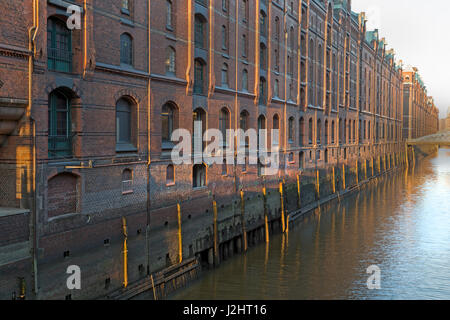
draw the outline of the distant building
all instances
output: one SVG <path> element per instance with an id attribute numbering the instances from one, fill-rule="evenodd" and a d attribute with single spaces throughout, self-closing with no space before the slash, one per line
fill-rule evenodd
<path id="1" fill-rule="evenodd" d="M 429 135 L 435 133 L 439 130 L 439 111 L 435 106 L 433 98 L 427 95 L 427 89 L 419 73 L 417 68 L 410 66 L 406 66 L 403 71 L 403 139 L 413 139 Z"/>

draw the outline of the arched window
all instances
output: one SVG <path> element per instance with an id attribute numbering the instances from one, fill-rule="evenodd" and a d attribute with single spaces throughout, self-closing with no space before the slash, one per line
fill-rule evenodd
<path id="1" fill-rule="evenodd" d="M 262 10 L 260 13 L 260 30 L 261 36 L 262 36 L 266 37 L 267 33 L 266 16 L 264 12 Z"/>
<path id="2" fill-rule="evenodd" d="M 344 144 L 347 144 L 347 132 L 348 128 L 347 121 L 345 118 L 344 123 L 343 138 Z"/>
<path id="3" fill-rule="evenodd" d="M 329 142 L 329 123 L 327 119 L 325 122 L 324 132 L 325 136 L 324 144 L 327 145 Z"/>
<path id="4" fill-rule="evenodd" d="M 312 145 L 313 143 L 313 119 L 311 118 L 310 117 L 309 121 L 308 136 L 309 144 Z"/>
<path id="5" fill-rule="evenodd" d="M 220 112 L 219 121 L 219 130 L 221 131 L 224 145 L 228 145 L 228 139 L 227 130 L 231 129 L 230 128 L 230 114 L 227 108 L 222 108 Z"/>
<path id="6" fill-rule="evenodd" d="M 292 152 L 290 152 L 288 156 L 288 162 L 290 163 L 294 163 L 295 161 L 294 157 L 294 153 Z"/>
<path id="7" fill-rule="evenodd" d="M 128 100 L 122 98 L 116 102 L 116 151 L 130 151 L 130 147 L 132 147 L 132 136 L 131 131 L 132 133 L 131 125 L 132 113 L 132 109 L 130 104 Z"/>
<path id="8" fill-rule="evenodd" d="M 206 166 L 203 164 L 195 164 L 193 168 L 193 188 L 201 188 L 206 186 Z"/>
<path id="9" fill-rule="evenodd" d="M 342 144 L 343 142 L 344 128 L 344 124 L 342 120 L 342 118 L 340 118 L 339 121 L 339 143 Z"/>
<path id="10" fill-rule="evenodd" d="M 257 131 L 258 149 L 260 149 L 260 148 L 261 143 L 265 148 L 266 144 L 266 139 L 267 139 L 266 135 L 262 136 L 261 137 L 262 132 L 259 131 L 261 130 L 265 130 L 266 128 L 266 118 L 262 115 L 260 115 L 258 119 L 258 133 Z"/>
<path id="11" fill-rule="evenodd" d="M 304 119 L 302 116 L 299 121 L 299 145 L 302 146 L 304 145 L 305 141 L 304 142 L 305 128 Z"/>
<path id="12" fill-rule="evenodd" d="M 204 94 L 205 90 L 205 86 L 206 86 L 204 82 L 205 72 L 205 63 L 200 59 L 196 59 L 194 65 L 194 93 L 197 94 Z"/>
<path id="13" fill-rule="evenodd" d="M 222 67 L 221 74 L 221 78 L 222 86 L 224 87 L 228 87 L 228 66 L 225 62 Z"/>
<path id="14" fill-rule="evenodd" d="M 120 36 L 120 60 L 121 64 L 129 65 L 132 66 L 133 64 L 133 48 L 132 39 L 130 35 L 126 33 L 125 33 Z"/>
<path id="15" fill-rule="evenodd" d="M 249 116 L 248 112 L 244 110 L 240 114 L 240 130 L 241 128 L 244 132 L 248 130 L 248 122 Z"/>
<path id="16" fill-rule="evenodd" d="M 240 114 L 239 124 L 239 128 L 243 130 L 244 134 L 248 130 L 249 126 L 249 116 L 248 112 L 244 110 Z M 245 144 L 245 146 L 248 146 L 249 144 L 249 138 L 245 136 L 246 137 L 242 137 L 243 139 L 241 139 L 241 145 Z M 244 138 L 246 140 L 243 140 Z"/>
<path id="17" fill-rule="evenodd" d="M 194 110 L 193 115 L 193 142 L 195 145 L 195 141 L 199 141 L 202 145 L 202 151 L 206 148 L 206 144 L 203 140 L 204 132 L 205 134 L 207 124 L 206 121 L 206 113 L 202 108 L 198 108 Z M 198 125 L 200 130 L 196 129 Z"/>
<path id="18" fill-rule="evenodd" d="M 196 13 L 195 18 L 195 47 L 202 49 L 206 49 L 206 19 L 201 15 Z"/>
<path id="19" fill-rule="evenodd" d="M 248 90 L 248 72 L 245 68 L 242 72 L 242 91 L 247 92 Z"/>
<path id="20" fill-rule="evenodd" d="M 331 126 L 331 143 L 334 144 L 335 144 L 335 122 L 333 119 Z"/>
<path id="21" fill-rule="evenodd" d="M 128 169 L 124 169 L 122 173 L 122 194 L 128 194 L 133 192 L 133 174 L 132 170 Z"/>
<path id="22" fill-rule="evenodd" d="M 260 80 L 260 89 L 259 104 L 261 105 L 265 105 L 267 102 L 267 86 L 266 81 L 264 77 L 261 77 Z"/>
<path id="23" fill-rule="evenodd" d="M 66 26 L 63 22 L 55 18 L 49 18 L 47 26 L 47 39 L 48 61 L 48 69 L 51 70 L 65 72 L 72 72 L 72 39 L 70 30 Z"/>
<path id="24" fill-rule="evenodd" d="M 322 141 L 321 140 L 321 136 L 322 130 L 321 125 L 321 121 L 322 120 L 318 119 L 317 124 L 317 144 L 319 144 L 320 145 Z"/>
<path id="25" fill-rule="evenodd" d="M 178 118 L 177 107 L 173 103 L 169 102 L 162 106 L 161 115 L 161 125 L 162 147 L 164 149 L 170 149 L 173 147 L 173 143 L 171 139 L 174 129 L 175 131 L 178 127 Z"/>
<path id="26" fill-rule="evenodd" d="M 174 166 L 171 164 L 167 166 L 166 171 L 166 184 L 167 186 L 174 185 L 175 183 L 175 173 Z"/>
<path id="27" fill-rule="evenodd" d="M 280 122 L 279 117 L 276 113 L 273 118 L 273 130 L 280 130 Z M 279 144 L 279 138 L 280 132 L 277 133 L 279 134 L 275 134 L 275 131 L 274 131 L 273 136 L 274 141 L 272 143 L 273 145 L 278 146 Z"/>
<path id="28" fill-rule="evenodd" d="M 295 131 L 294 117 L 290 117 L 288 121 L 288 137 L 289 143 L 294 143 Z"/>
<path id="29" fill-rule="evenodd" d="M 166 49 L 166 74 L 171 75 L 175 75 L 176 69 L 176 53 L 174 48 L 170 46 Z"/>
<path id="30" fill-rule="evenodd" d="M 55 90 L 49 95 L 48 118 L 48 128 L 49 132 L 48 137 L 48 149 L 49 157 L 63 157 L 72 155 L 71 113 L 71 106 L 69 97 L 61 90 Z"/>

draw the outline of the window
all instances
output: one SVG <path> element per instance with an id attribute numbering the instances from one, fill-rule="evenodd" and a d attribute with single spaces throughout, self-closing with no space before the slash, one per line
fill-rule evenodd
<path id="1" fill-rule="evenodd" d="M 193 115 L 193 142 L 194 144 L 197 140 L 201 143 L 202 147 L 202 151 L 204 150 L 206 146 L 206 142 L 203 141 L 203 137 L 206 130 L 207 123 L 206 122 L 206 113 L 202 108 L 198 108 L 194 110 Z M 200 130 L 195 130 L 196 126 L 200 125 Z"/>
<path id="2" fill-rule="evenodd" d="M 314 41 L 312 40 L 310 41 L 309 52 L 309 74 L 308 78 L 309 82 L 309 95 L 308 97 L 310 106 L 315 104 L 314 93 L 315 93 L 314 86 L 315 81 L 314 78 L 314 70 L 315 72 L 314 65 L 315 64 L 314 57 Z"/>
<path id="3" fill-rule="evenodd" d="M 261 105 L 265 105 L 267 101 L 266 93 L 267 91 L 266 85 L 267 86 L 265 78 L 261 77 L 260 80 L 260 89 L 259 104 Z"/>
<path id="4" fill-rule="evenodd" d="M 163 149 L 168 147 L 172 148 L 173 144 L 171 140 L 172 134 L 175 129 L 177 129 L 177 119 L 174 118 L 177 116 L 177 110 L 176 106 L 172 103 L 167 103 L 163 105 L 161 113 L 161 125 L 162 145 Z"/>
<path id="5" fill-rule="evenodd" d="M 166 50 L 166 74 L 171 75 L 175 75 L 176 69 L 176 53 L 174 48 L 172 47 L 168 47 Z"/>
<path id="6" fill-rule="evenodd" d="M 247 57 L 248 51 L 248 43 L 246 35 L 244 35 L 246 34 L 242 35 L 242 55 L 243 57 Z"/>
<path id="7" fill-rule="evenodd" d="M 223 64 L 221 72 L 221 78 L 222 86 L 224 87 L 228 87 L 228 66 L 227 64 Z"/>
<path id="8" fill-rule="evenodd" d="M 299 167 L 300 169 L 304 169 L 305 156 L 303 151 L 299 153 Z"/>
<path id="9" fill-rule="evenodd" d="M 240 114 L 240 130 L 241 128 L 244 132 L 248 130 L 248 119 L 249 115 L 247 111 L 242 111 Z"/>
<path id="10" fill-rule="evenodd" d="M 291 50 L 295 50 L 295 36 L 294 29 L 292 26 L 290 29 L 290 35 L 289 33 L 290 39 L 290 48 Z"/>
<path id="11" fill-rule="evenodd" d="M 123 98 L 117 101 L 116 108 L 116 147 L 117 151 L 129 151 L 129 147 L 133 146 L 132 145 L 131 134 L 131 104 L 125 99 Z"/>
<path id="12" fill-rule="evenodd" d="M 206 25 L 206 21 L 203 16 L 202 16 L 198 14 L 196 15 L 195 16 L 195 46 L 198 48 L 205 49 L 206 45 L 205 32 Z"/>
<path id="13" fill-rule="evenodd" d="M 334 144 L 335 144 L 335 123 L 333 119 L 331 126 L 331 143 Z"/>
<path id="14" fill-rule="evenodd" d="M 289 143 L 293 143 L 294 141 L 295 132 L 294 119 L 293 117 L 290 117 L 288 123 L 288 135 Z"/>
<path id="15" fill-rule="evenodd" d="M 329 141 L 328 142 L 329 136 L 329 124 L 327 119 L 325 122 L 324 134 L 325 132 L 325 139 L 324 144 L 327 145 Z"/>
<path id="16" fill-rule="evenodd" d="M 248 123 L 249 115 L 247 111 L 243 111 L 240 113 L 239 126 L 240 124 L 240 129 L 243 130 L 244 134 L 248 129 Z M 245 146 L 247 146 L 249 145 L 249 141 L 248 137 L 241 137 L 246 139 L 245 140 L 241 140 L 241 145 L 245 144 Z"/>
<path id="17" fill-rule="evenodd" d="M 279 83 L 278 79 L 275 79 L 274 86 L 274 97 L 278 98 L 279 96 Z"/>
<path id="18" fill-rule="evenodd" d="M 278 17 L 276 17 L 275 20 L 275 40 L 279 40 L 280 38 L 280 21 Z"/>
<path id="19" fill-rule="evenodd" d="M 63 91 L 56 90 L 49 95 L 48 120 L 48 126 L 49 130 L 48 139 L 48 147 L 49 157 L 66 157 L 72 155 L 71 114 L 71 109 L 70 100 L 67 95 L 62 92 Z"/>
<path id="20" fill-rule="evenodd" d="M 222 49 L 225 50 L 227 49 L 228 37 L 226 25 L 225 27 L 223 24 L 222 29 Z"/>
<path id="21" fill-rule="evenodd" d="M 174 166 L 171 164 L 167 166 L 166 171 L 166 184 L 167 186 L 174 185 L 175 183 L 175 175 Z"/>
<path id="22" fill-rule="evenodd" d="M 205 65 L 203 61 L 199 59 L 195 59 L 194 74 L 194 93 L 197 94 L 204 94 L 205 89 L 204 78 L 204 73 Z"/>
<path id="23" fill-rule="evenodd" d="M 130 65 L 130 67 L 133 63 L 133 54 L 132 43 L 132 39 L 130 35 L 126 33 L 125 33 L 121 35 L 120 40 L 121 49 L 120 54 L 120 60 L 121 64 Z"/>
<path id="24" fill-rule="evenodd" d="M 122 173 L 122 194 L 128 194 L 133 192 L 133 185 L 132 187 L 133 181 L 133 174 L 131 170 L 129 169 L 125 169 Z"/>
<path id="25" fill-rule="evenodd" d="M 274 115 L 273 120 L 273 130 L 279 130 L 280 128 L 280 123 L 278 115 Z M 278 146 L 279 144 L 279 136 L 280 132 L 278 132 L 278 135 L 275 135 L 275 132 L 273 137 L 274 139 L 274 140 L 272 144 Z"/>
<path id="26" fill-rule="evenodd" d="M 321 121 L 322 120 L 318 119 L 317 124 L 317 144 L 319 144 L 320 145 L 322 141 L 321 140 L 321 132 L 322 134 L 321 129 L 322 131 L 321 125 Z"/>
<path id="27" fill-rule="evenodd" d="M 193 168 L 193 187 L 196 188 L 201 188 L 206 186 L 206 166 L 203 164 L 195 164 Z"/>
<path id="28" fill-rule="evenodd" d="M 130 7 L 130 0 L 122 0 L 122 9 L 128 11 L 129 11 Z"/>
<path id="29" fill-rule="evenodd" d="M 242 10 L 244 11 L 243 20 L 244 23 L 247 23 L 249 19 L 249 13 L 248 2 L 250 1 L 246 0 L 242 0 Z"/>
<path id="30" fill-rule="evenodd" d="M 309 144 L 312 145 L 313 143 L 313 122 L 312 118 L 310 119 L 309 120 L 309 127 L 308 136 Z"/>
<path id="31" fill-rule="evenodd" d="M 278 71 L 279 71 L 279 52 L 276 48 L 274 51 L 275 55 L 274 53 L 275 59 L 275 70 Z"/>
<path id="32" fill-rule="evenodd" d="M 248 91 L 248 72 L 245 68 L 242 73 L 242 91 Z"/>
<path id="33" fill-rule="evenodd" d="M 302 146 L 303 146 L 305 142 L 304 141 L 305 128 L 304 119 L 305 118 L 301 117 L 299 123 L 299 145 Z"/>
<path id="34" fill-rule="evenodd" d="M 65 72 L 72 72 L 72 44 L 71 33 L 64 23 L 59 20 L 55 18 L 48 19 L 47 34 L 48 65 L 49 70 Z"/>
<path id="35" fill-rule="evenodd" d="M 228 0 L 222 0 L 222 9 L 223 11 L 227 11 L 228 9 Z"/>
<path id="36" fill-rule="evenodd" d="M 262 10 L 260 13 L 260 32 L 261 36 L 266 37 L 267 33 L 266 18 L 266 16 L 264 12 Z"/>
<path id="37" fill-rule="evenodd" d="M 262 70 L 266 70 L 267 68 L 267 52 L 266 47 L 262 42 L 260 45 L 260 67 Z"/>
<path id="38" fill-rule="evenodd" d="M 224 145 L 226 146 L 228 141 L 227 130 L 231 129 L 230 128 L 230 117 L 229 112 L 226 108 L 222 108 L 220 113 L 219 120 L 219 130 L 221 131 Z"/>
<path id="39" fill-rule="evenodd" d="M 166 26 L 168 29 L 172 29 L 173 27 L 172 16 L 173 18 L 173 7 L 172 2 L 171 0 L 167 0 L 166 3 Z"/>

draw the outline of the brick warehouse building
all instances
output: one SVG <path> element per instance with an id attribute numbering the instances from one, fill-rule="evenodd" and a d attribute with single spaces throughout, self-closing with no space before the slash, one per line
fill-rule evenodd
<path id="1" fill-rule="evenodd" d="M 403 71 L 403 104 L 403 139 L 413 139 L 429 135 L 435 133 L 439 130 L 439 112 L 434 103 L 433 98 L 427 95 L 427 89 L 419 73 L 417 68 L 408 66 Z"/>
<path id="2" fill-rule="evenodd" d="M 279 219 L 280 204 L 274 196 L 279 180 L 294 181 L 299 172 L 305 182 L 317 172 L 328 174 L 331 168 L 352 168 L 357 163 L 366 164 L 375 158 L 395 161 L 404 150 L 402 131 L 404 127 L 404 72 L 378 31 L 367 31 L 365 16 L 351 11 L 351 1 L 215 0 L 112 0 L 108 1 L 78 0 L 0 0 L 0 132 L 0 298 L 57 299 L 104 297 L 125 286 L 194 256 L 202 259 L 212 251 L 211 221 L 213 194 L 222 216 L 227 217 L 219 226 L 221 244 L 239 237 L 242 226 L 233 218 L 239 209 L 240 189 L 246 192 L 248 230 L 259 227 L 261 207 L 258 200 L 263 182 L 269 188 L 269 215 Z M 169 156 L 174 144 L 168 139 L 175 128 L 192 130 L 194 120 L 201 121 L 203 128 L 238 129 L 261 128 L 280 129 L 279 145 L 282 170 L 278 176 L 262 177 L 262 165 L 173 165 Z M 70 291 L 66 286 L 66 268 L 76 264 L 82 269 L 82 290 Z M 81 30 L 68 30 L 66 8 L 73 3 L 82 7 Z M 437 131 L 437 111 L 432 106 L 424 126 L 412 128 L 414 137 Z M 310 202 L 307 184 L 300 204 Z M 414 112 L 415 121 L 423 121 L 424 113 Z M 183 243 L 180 250 L 178 231 L 183 227 Z M 182 207 L 182 219 L 178 223 L 177 202 Z"/>

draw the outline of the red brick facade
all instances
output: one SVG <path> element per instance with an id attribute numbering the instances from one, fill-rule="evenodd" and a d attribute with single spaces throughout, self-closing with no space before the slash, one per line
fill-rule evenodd
<path id="1" fill-rule="evenodd" d="M 9 262 L 0 268 L 8 268 L 8 286 L 0 288 L 0 298 L 10 299 L 19 278 L 26 278 L 28 298 L 90 298 L 103 296 L 123 285 L 122 217 L 126 217 L 128 225 L 129 282 L 136 281 L 177 261 L 177 202 L 183 202 L 183 223 L 190 224 L 184 244 L 186 256 L 191 257 L 210 247 L 209 224 L 201 220 L 211 214 L 211 195 L 216 195 L 220 209 L 230 205 L 238 208 L 239 190 L 257 195 L 263 181 L 257 166 L 212 165 L 206 168 L 206 186 L 194 187 L 193 165 L 178 165 L 170 175 L 170 147 L 162 140 L 166 124 L 162 119 L 168 110 L 173 113 L 172 127 L 192 131 L 194 114 L 203 114 L 205 128 L 220 128 L 221 114 L 227 115 L 226 127 L 237 130 L 246 116 L 247 128 L 258 128 L 258 122 L 268 129 L 280 128 L 279 144 L 282 167 L 279 175 L 265 178 L 265 183 L 276 187 L 280 179 L 294 182 L 298 173 L 352 164 L 385 155 L 393 159 L 402 150 L 403 90 L 402 70 L 376 31 L 367 31 L 364 15 L 351 12 L 351 1 L 215 0 L 131 0 L 127 1 L 61 0 L 0 0 L 3 17 L 0 21 L 0 206 L 31 209 L 23 225 L 33 227 L 25 233 L 32 253 L 28 268 L 13 270 Z M 65 286 L 66 268 L 73 263 L 83 269 L 83 290 L 71 293 Z M 74 3 L 82 8 L 81 30 L 64 30 L 67 7 Z M 234 227 L 226 227 L 223 236 L 236 234 Z M 1 238 L 0 246 L 10 245 L 10 240 Z"/>

